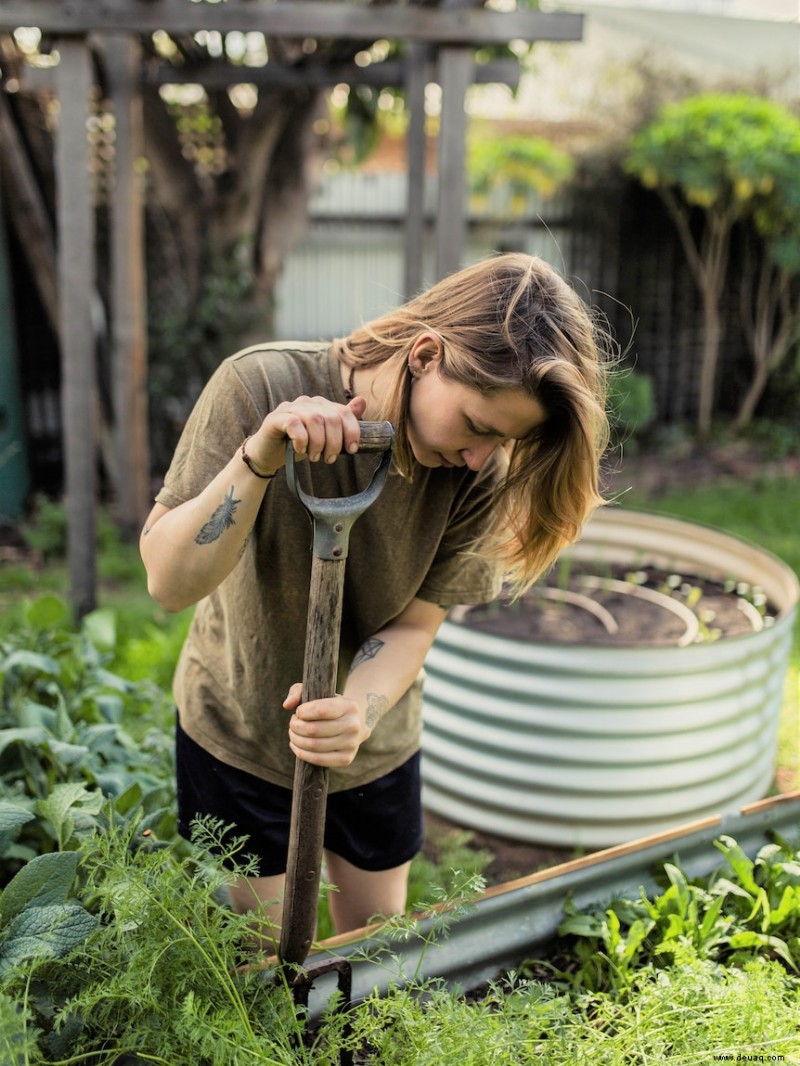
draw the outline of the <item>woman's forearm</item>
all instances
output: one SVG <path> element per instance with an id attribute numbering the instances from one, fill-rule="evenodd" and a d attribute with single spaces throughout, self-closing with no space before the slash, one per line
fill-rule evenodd
<path id="1" fill-rule="evenodd" d="M 363 644 L 354 658 L 344 689 L 343 695 L 355 701 L 362 710 L 368 736 L 414 682 L 445 614 L 444 609 L 434 604 L 415 599 L 402 615 Z"/>
<path id="2" fill-rule="evenodd" d="M 140 551 L 147 573 L 149 594 L 166 610 L 178 611 L 195 603 L 215 589 L 236 566 L 252 528 L 270 482 L 255 475 L 245 464 L 238 452 L 228 464 L 198 496 L 172 509 L 157 504 L 148 518 L 140 537 Z"/>
<path id="3" fill-rule="evenodd" d="M 415 599 L 398 618 L 365 642 L 355 657 L 342 694 L 302 703 L 302 683 L 294 684 L 282 706 L 294 713 L 289 724 L 289 746 L 297 757 L 316 765 L 331 767 L 345 767 L 351 764 L 360 746 L 413 683 L 446 611 L 436 605 Z"/>

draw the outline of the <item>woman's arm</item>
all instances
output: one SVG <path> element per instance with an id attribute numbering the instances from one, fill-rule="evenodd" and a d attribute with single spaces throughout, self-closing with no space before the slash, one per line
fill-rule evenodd
<path id="1" fill-rule="evenodd" d="M 387 626 L 365 642 L 356 654 L 342 694 L 327 699 L 301 704 L 302 685 L 294 684 L 284 704 L 285 708 L 294 712 L 289 725 L 290 746 L 297 757 L 315 765 L 343 768 L 353 761 L 361 744 L 369 737 L 377 724 L 414 682 L 446 612 L 446 608 L 415 598 L 404 611 Z"/>
<path id="2" fill-rule="evenodd" d="M 140 550 L 148 577 L 148 588 L 152 597 L 168 611 L 179 611 L 197 602 L 216 588 L 237 564 L 270 483 L 247 466 L 239 448 L 224 468 L 197 496 L 172 509 L 157 503 L 148 517 L 140 538 Z M 284 465 L 286 441 L 290 439 L 298 456 L 306 456 L 312 461 L 333 462 L 342 451 L 357 451 L 360 430 L 358 419 L 363 415 L 365 400 L 358 396 L 345 406 L 321 397 L 303 397 L 279 404 L 246 443 L 246 456 L 259 474 L 271 475 Z"/>
<path id="3" fill-rule="evenodd" d="M 149 594 L 167 611 L 179 611 L 195 603 L 216 588 L 237 564 L 270 482 L 256 477 L 237 454 L 220 473 L 197 497 L 171 509 L 157 503 L 146 520 L 140 539 L 140 551 L 147 573 Z"/>

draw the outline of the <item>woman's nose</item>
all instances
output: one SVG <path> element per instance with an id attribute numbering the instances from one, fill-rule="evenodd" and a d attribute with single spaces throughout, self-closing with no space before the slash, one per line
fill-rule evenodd
<path id="1" fill-rule="evenodd" d="M 463 449 L 460 454 L 468 468 L 474 471 L 479 471 L 497 447 L 499 442 L 496 440 L 488 440 L 469 448 Z"/>

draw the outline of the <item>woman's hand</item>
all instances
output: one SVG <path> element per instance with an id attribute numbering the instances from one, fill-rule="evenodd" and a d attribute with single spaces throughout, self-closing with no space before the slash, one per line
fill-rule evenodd
<path id="1" fill-rule="evenodd" d="M 290 440 L 298 457 L 306 457 L 313 462 L 321 460 L 332 464 L 342 452 L 353 453 L 357 451 L 360 434 L 359 419 L 363 417 L 366 406 L 365 398 L 357 395 L 346 406 L 322 397 L 301 396 L 291 401 L 284 401 L 266 416 L 260 427 L 247 441 L 247 454 L 259 471 L 272 472 L 284 465 L 286 441 Z"/>
<path id="2" fill-rule="evenodd" d="M 302 703 L 302 685 L 298 683 L 292 686 L 283 704 L 284 708 L 294 712 L 289 724 L 289 741 L 291 749 L 297 758 L 318 766 L 335 768 L 348 766 L 352 763 L 361 744 L 372 732 L 365 724 L 365 718 L 355 701 L 340 695 Z"/>

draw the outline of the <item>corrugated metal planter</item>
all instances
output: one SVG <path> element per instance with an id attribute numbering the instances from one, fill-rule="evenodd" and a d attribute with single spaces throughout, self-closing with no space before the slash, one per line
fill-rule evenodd
<path id="1" fill-rule="evenodd" d="M 577 560 L 635 568 L 649 565 L 721 580 L 731 578 L 761 587 L 778 612 L 773 625 L 751 633 L 683 647 L 618 647 L 537 643 L 488 634 L 448 620 L 443 625 L 426 662 L 423 750 L 424 800 L 428 810 L 466 826 L 523 841 L 592 848 L 622 843 L 697 818 L 737 809 L 764 796 L 773 780 L 784 684 L 800 587 L 792 569 L 768 552 L 713 528 L 666 517 L 609 508 L 597 513 L 570 554 Z"/>

